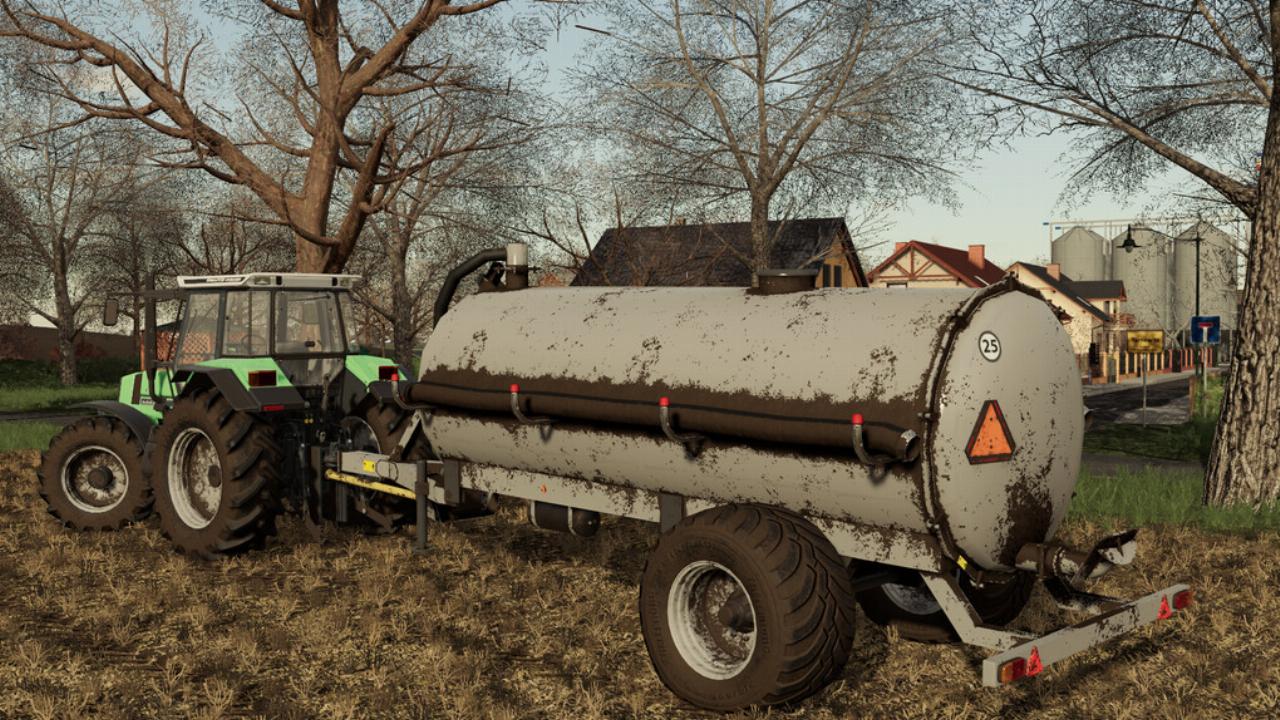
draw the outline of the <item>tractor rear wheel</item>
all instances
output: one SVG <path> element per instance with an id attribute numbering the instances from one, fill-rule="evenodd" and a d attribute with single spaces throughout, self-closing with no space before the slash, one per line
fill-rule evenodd
<path id="1" fill-rule="evenodd" d="M 152 497 L 150 485 L 143 473 L 143 445 L 122 421 L 108 417 L 93 417 L 80 420 L 66 427 L 52 440 L 39 469 L 39 492 L 48 505 L 48 511 L 66 526 L 78 530 L 116 530 L 129 522 L 143 520 L 151 513 Z"/>
<path id="2" fill-rule="evenodd" d="M 902 637 L 920 642 L 947 643 L 958 640 L 958 635 L 918 573 L 912 582 L 903 584 L 891 583 L 872 588 L 857 594 L 858 602 L 869 619 L 881 626 L 894 625 Z M 988 583 L 981 588 L 974 586 L 967 576 L 962 574 L 959 581 L 960 588 L 986 625 L 1002 628 L 1017 618 L 1028 602 L 1037 577 L 1030 573 L 1020 573 L 1005 583 Z"/>
<path id="3" fill-rule="evenodd" d="M 161 528 L 182 553 L 208 559 L 237 554 L 264 546 L 266 537 L 274 533 L 274 519 L 280 508 L 276 498 L 282 455 L 270 426 L 254 415 L 234 410 L 218 390 L 210 388 L 177 400 L 153 435 L 152 476 Z"/>
<path id="4" fill-rule="evenodd" d="M 817 692 L 841 674 L 855 638 L 852 581 L 844 563 L 824 535 L 799 515 L 783 510 L 750 505 L 728 505 L 693 515 L 662 536 L 648 561 L 641 581 L 640 614 L 645 643 L 657 675 L 672 692 L 697 706 L 714 710 L 736 710 L 755 705 L 766 706 L 799 701 Z"/>

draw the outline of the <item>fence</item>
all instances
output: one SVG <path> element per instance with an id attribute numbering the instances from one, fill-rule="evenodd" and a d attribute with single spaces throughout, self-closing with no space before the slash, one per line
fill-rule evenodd
<path id="1" fill-rule="evenodd" d="M 1200 354 L 1200 362 L 1209 367 L 1215 366 L 1219 358 L 1218 346 L 1207 346 L 1200 348 L 1169 348 L 1162 353 L 1149 355 L 1121 352 L 1101 353 L 1099 363 L 1089 368 L 1087 382 L 1091 384 L 1100 384 L 1140 377 L 1145 361 L 1148 375 L 1170 374 L 1193 369 L 1196 364 L 1196 355 Z"/>

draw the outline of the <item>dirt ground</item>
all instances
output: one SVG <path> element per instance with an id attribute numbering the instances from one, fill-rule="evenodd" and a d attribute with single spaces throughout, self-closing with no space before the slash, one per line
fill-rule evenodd
<path id="1" fill-rule="evenodd" d="M 582 540 L 531 529 L 513 507 L 494 517 L 433 529 L 428 556 L 413 556 L 408 535 L 370 537 L 348 532 L 322 546 L 310 541 L 300 522 L 286 522 L 276 543 L 266 552 L 219 564 L 193 563 L 174 553 L 153 525 L 104 534 L 72 534 L 47 516 L 34 489 L 35 452 L 0 455 L 0 717 L 537 718 L 669 718 L 707 715 L 674 699 L 651 671 L 636 613 L 637 585 L 655 531 L 643 523 L 609 520 L 595 539 Z M 1204 534 L 1188 529 L 1159 529 L 1141 534 L 1138 564 L 1099 584 L 1099 592 L 1134 595 L 1190 578 L 1199 603 L 1183 615 L 1051 668 L 1042 677 L 1006 689 L 983 689 L 978 679 L 982 650 L 908 643 L 859 619 L 855 655 L 837 684 L 796 707 L 727 717 L 861 718 L 1280 718 L 1280 536 L 1242 537 Z M 1044 630 L 1053 619 L 1041 590 L 1015 625 Z M 1081 543 L 1111 529 L 1073 523 L 1063 537 Z"/>

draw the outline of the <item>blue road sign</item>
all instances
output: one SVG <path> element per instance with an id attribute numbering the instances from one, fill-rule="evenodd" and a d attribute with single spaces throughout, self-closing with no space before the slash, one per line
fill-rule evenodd
<path id="1" fill-rule="evenodd" d="M 1220 344 L 1220 316 L 1193 316 L 1191 320 L 1191 343 L 1196 344 Z"/>

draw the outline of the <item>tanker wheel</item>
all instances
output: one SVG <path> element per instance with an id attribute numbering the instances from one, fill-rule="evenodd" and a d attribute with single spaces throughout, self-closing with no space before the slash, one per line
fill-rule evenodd
<path id="1" fill-rule="evenodd" d="M 686 519 L 660 539 L 646 565 L 640 589 L 640 618 L 650 658 L 659 677 L 674 694 L 703 708 L 723 711 L 796 702 L 814 694 L 839 676 L 849 656 L 854 634 L 853 592 L 849 572 L 828 540 L 802 517 L 786 511 L 749 505 L 731 505 L 704 511 Z"/>
<path id="2" fill-rule="evenodd" d="M 52 441 L 42 460 L 38 473 L 40 494 L 47 503 L 49 512 L 67 527 L 79 530 L 115 530 L 129 522 L 143 520 L 150 514 L 153 500 L 150 485 L 143 473 L 143 445 L 122 421 L 108 417 L 93 417 L 80 420 L 64 428 Z"/>
<path id="3" fill-rule="evenodd" d="M 211 560 L 265 547 L 266 536 L 275 534 L 274 519 L 280 508 L 274 494 L 280 486 L 279 472 L 283 459 L 271 426 L 252 414 L 234 410 L 217 389 L 206 389 L 177 400 L 153 434 L 152 477 L 161 529 L 182 553 Z"/>
<path id="4" fill-rule="evenodd" d="M 917 572 L 912 583 L 889 583 L 857 593 L 858 602 L 869 619 L 881 626 L 894 625 L 902 637 L 920 642 L 947 643 L 958 640 L 957 634 L 930 591 Z M 986 625 L 1000 627 L 1007 625 L 1017 618 L 1028 602 L 1037 578 L 1031 573 L 1020 573 L 1005 583 L 988 583 L 981 588 L 974 586 L 967 575 L 961 573 L 959 577 L 960 588 Z"/>
<path id="5" fill-rule="evenodd" d="M 381 403 L 371 400 L 363 403 L 343 421 L 351 436 L 353 448 L 373 452 L 388 454 L 398 445 L 401 435 L 409 425 L 411 414 L 394 405 Z M 492 514 L 485 496 L 475 491 L 464 490 L 461 503 L 455 507 L 428 501 L 428 520 L 436 522 L 443 522 L 484 516 Z M 410 442 L 401 461 L 412 462 L 434 459 L 430 445 L 420 428 Z M 414 502 L 406 499 L 387 498 L 411 520 L 415 515 Z"/>

